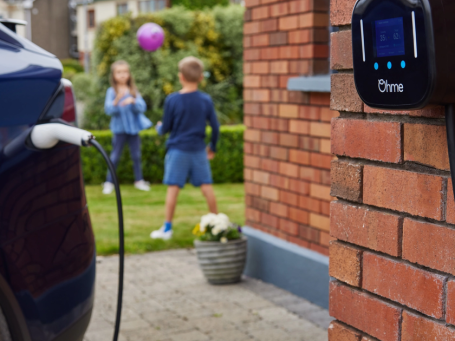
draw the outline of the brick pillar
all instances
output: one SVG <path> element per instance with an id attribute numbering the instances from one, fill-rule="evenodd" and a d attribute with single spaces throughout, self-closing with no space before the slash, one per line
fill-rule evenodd
<path id="1" fill-rule="evenodd" d="M 330 121 L 334 114 L 329 108 L 330 95 L 326 93 L 306 93 L 287 90 L 288 78 L 304 75 L 327 74 L 329 70 L 328 55 L 328 23 L 329 5 L 328 0 L 247 0 L 244 29 L 244 83 L 245 117 L 244 122 L 247 127 L 245 134 L 245 176 L 247 225 L 324 254 L 328 254 L 329 236 L 330 184 L 330 163 L 333 157 L 330 152 Z"/>
<path id="2" fill-rule="evenodd" d="M 332 162 L 332 195 L 339 199 L 331 203 L 331 236 L 338 239 L 330 242 L 330 275 L 338 279 L 330 283 L 330 314 L 337 319 L 329 329 L 329 341 L 353 340 L 358 341 L 376 340 L 391 341 L 455 340 L 455 256 L 455 209 L 449 170 L 443 108 L 435 107 L 417 111 L 395 112 L 371 109 L 364 105 L 356 93 L 353 78 L 350 21 L 354 0 L 331 0 L 331 25 L 343 27 L 340 31 L 332 34 L 331 67 L 342 72 L 332 75 L 331 109 L 340 111 L 340 117 L 332 120 L 332 152 L 339 158 Z"/>

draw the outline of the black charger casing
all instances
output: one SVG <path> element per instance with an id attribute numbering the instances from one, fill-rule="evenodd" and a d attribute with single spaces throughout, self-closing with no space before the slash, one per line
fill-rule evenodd
<path id="1" fill-rule="evenodd" d="M 429 104 L 455 104 L 455 0 L 358 0 L 354 8 L 352 18 L 352 39 L 354 74 L 355 85 L 360 98 L 369 106 L 374 108 L 400 110 L 407 109 L 420 109 Z"/>

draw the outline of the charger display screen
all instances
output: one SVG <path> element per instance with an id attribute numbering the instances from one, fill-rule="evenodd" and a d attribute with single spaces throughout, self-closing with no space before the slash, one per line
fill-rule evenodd
<path id="1" fill-rule="evenodd" d="M 405 55 L 405 50 L 404 31 L 403 20 L 402 16 L 397 18 L 374 21 L 376 39 L 375 50 L 376 57 L 384 57 Z"/>

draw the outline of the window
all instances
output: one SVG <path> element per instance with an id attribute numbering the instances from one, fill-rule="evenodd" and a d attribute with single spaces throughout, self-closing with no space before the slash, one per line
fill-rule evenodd
<path id="1" fill-rule="evenodd" d="M 95 28 L 96 25 L 95 20 L 95 12 L 92 8 L 92 10 L 88 10 L 87 15 L 87 27 L 90 28 Z"/>
<path id="2" fill-rule="evenodd" d="M 166 0 L 147 0 L 143 1 L 139 1 L 139 10 L 141 13 L 145 13 L 158 11 L 166 8 Z"/>
<path id="3" fill-rule="evenodd" d="M 118 4 L 117 7 L 117 14 L 119 15 L 123 15 L 127 13 L 128 11 L 128 4 L 124 3 L 125 4 Z"/>
<path id="4" fill-rule="evenodd" d="M 166 0 L 158 0 L 157 2 L 156 0 L 157 6 L 157 10 L 162 10 L 166 8 Z"/>
<path id="5" fill-rule="evenodd" d="M 151 2 L 149 1 L 139 1 L 139 12 L 144 13 L 151 12 L 150 8 Z"/>

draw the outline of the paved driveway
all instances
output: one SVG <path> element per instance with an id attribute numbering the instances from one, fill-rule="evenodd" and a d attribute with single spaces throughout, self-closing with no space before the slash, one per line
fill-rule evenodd
<path id="1" fill-rule="evenodd" d="M 121 340 L 136 341 L 241 341 L 245 340 L 278 341 L 327 341 L 327 327 L 331 320 L 326 311 L 306 301 L 278 288 L 247 277 L 238 285 L 214 286 L 207 284 L 198 267 L 194 250 L 176 250 L 129 256 L 126 260 L 124 307 L 121 328 Z M 118 257 L 103 257 L 98 259 L 95 307 L 85 341 L 107 341 L 112 340 L 116 301 Z"/>

